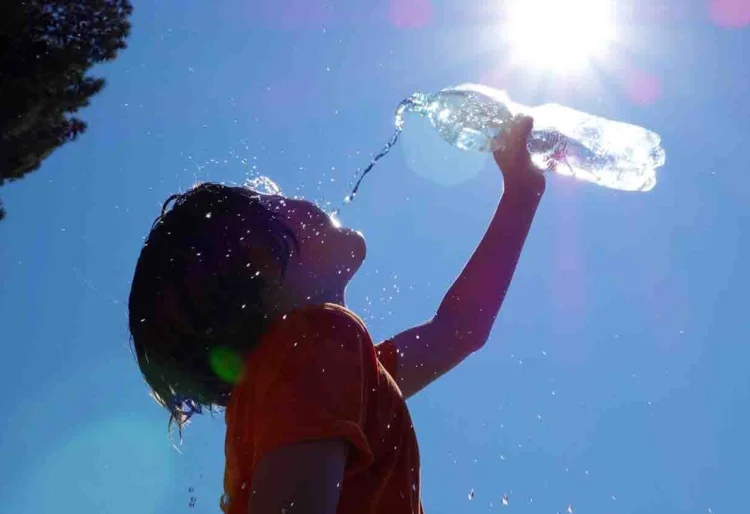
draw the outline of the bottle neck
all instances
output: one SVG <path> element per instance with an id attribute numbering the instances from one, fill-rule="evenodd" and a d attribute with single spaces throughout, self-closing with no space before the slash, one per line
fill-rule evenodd
<path id="1" fill-rule="evenodd" d="M 399 104 L 395 112 L 396 124 L 397 129 L 402 129 L 404 124 L 404 114 L 408 112 L 423 115 L 427 115 L 427 110 L 432 98 L 432 95 L 417 92 L 404 100 Z"/>

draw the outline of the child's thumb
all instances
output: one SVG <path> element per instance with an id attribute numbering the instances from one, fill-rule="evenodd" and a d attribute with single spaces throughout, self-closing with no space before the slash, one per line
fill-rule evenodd
<path id="1" fill-rule="evenodd" d="M 533 128 L 533 119 L 529 116 L 521 115 L 514 123 L 513 132 L 516 137 L 525 140 L 530 134 Z"/>

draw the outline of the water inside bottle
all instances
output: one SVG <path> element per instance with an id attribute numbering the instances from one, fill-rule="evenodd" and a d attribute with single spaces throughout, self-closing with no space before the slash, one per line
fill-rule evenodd
<path id="1" fill-rule="evenodd" d="M 443 139 L 460 149 L 469 151 L 488 152 L 498 150 L 502 144 L 501 134 L 507 129 L 509 123 L 520 110 L 507 96 L 504 92 L 487 87 L 473 84 L 465 84 L 454 88 L 445 89 L 433 96 L 427 106 L 421 109 L 419 113 L 428 117 Z"/>
<path id="2" fill-rule="evenodd" d="M 656 169 L 665 164 L 665 153 L 660 144 L 660 137 L 655 133 L 641 127 L 598 117 L 555 104 L 550 104 L 528 109 L 529 114 L 535 119 L 535 127 L 529 138 L 528 146 L 533 162 L 537 167 L 597 184 L 605 187 L 628 191 L 649 191 L 656 185 Z"/>
<path id="3" fill-rule="evenodd" d="M 630 191 L 649 191 L 656 185 L 656 169 L 665 163 L 665 154 L 658 135 L 641 127 L 597 117 L 555 104 L 549 104 L 531 108 L 512 102 L 505 92 L 477 84 L 463 84 L 453 88 L 444 89 L 436 94 L 415 93 L 400 103 L 395 114 L 395 131 L 387 144 L 358 175 L 351 192 L 343 202 L 347 205 L 356 195 L 365 177 L 370 173 L 377 162 L 389 153 L 398 140 L 404 126 L 404 114 L 411 112 L 427 117 L 443 139 L 462 150 L 482 152 L 491 152 L 500 149 L 503 143 L 503 132 L 507 130 L 515 116 L 522 114 L 534 117 L 534 128 L 528 140 L 528 148 L 534 164 L 543 170 L 570 176 L 611 188 Z"/>

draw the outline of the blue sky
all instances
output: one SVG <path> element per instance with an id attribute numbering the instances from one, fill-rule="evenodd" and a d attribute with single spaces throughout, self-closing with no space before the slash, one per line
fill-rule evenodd
<path id="1" fill-rule="evenodd" d="M 656 188 L 648 194 L 624 193 L 552 176 L 505 305 L 487 348 L 410 402 L 423 456 L 424 501 L 427 514 L 484 512 L 563 513 L 570 505 L 575 513 L 736 513 L 744 510 L 750 423 L 750 328 L 745 307 L 750 274 L 750 160 L 745 139 L 750 132 L 750 28 L 728 26 L 722 8 L 742 5 L 732 1 L 620 2 L 620 21 L 628 39 L 596 75 L 567 79 L 507 65 L 512 49 L 500 42 L 503 26 L 489 15 L 495 3 L 476 0 L 362 1 L 136 2 L 130 46 L 117 61 L 98 69 L 110 83 L 84 113 L 90 131 L 77 142 L 57 151 L 38 172 L 1 190 L 9 215 L 0 225 L 0 335 L 6 353 L 0 364 L 5 415 L 0 430 L 0 513 L 80 512 L 139 513 L 217 512 L 223 469 L 223 416 L 199 418 L 187 431 L 181 454 L 169 446 L 165 414 L 148 396 L 129 348 L 125 307 L 132 271 L 143 239 L 164 198 L 198 180 L 235 181 L 265 173 L 287 193 L 336 203 L 347 193 L 354 173 L 391 137 L 393 108 L 406 95 L 470 81 L 505 89 L 521 103 L 559 102 L 590 113 L 645 126 L 661 134 L 668 158 Z M 349 290 L 348 300 L 379 340 L 430 316 L 482 234 L 503 189 L 500 174 L 486 159 L 434 144 L 434 135 L 412 123 L 400 144 L 369 176 L 355 202 L 342 211 L 343 222 L 365 232 L 369 247 L 368 260 Z M 419 148 L 440 148 L 443 164 L 427 170 L 407 157 L 426 153 Z M 451 186 L 442 185 L 453 172 L 466 177 Z"/>

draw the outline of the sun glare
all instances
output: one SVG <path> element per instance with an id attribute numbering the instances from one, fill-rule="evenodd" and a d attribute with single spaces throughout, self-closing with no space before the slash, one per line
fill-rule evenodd
<path id="1" fill-rule="evenodd" d="M 514 64 L 564 72 L 586 68 L 605 57 L 616 37 L 612 0 L 507 0 L 504 6 L 505 14 L 504 36 L 510 47 L 511 57 Z"/>

